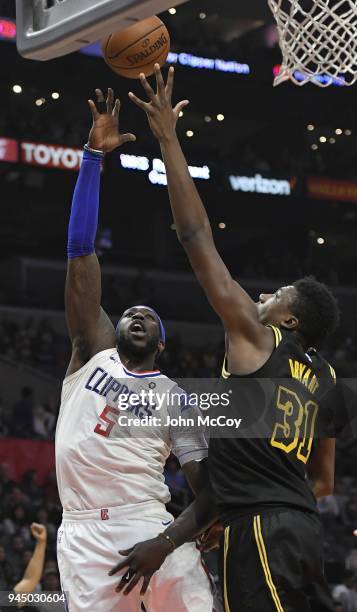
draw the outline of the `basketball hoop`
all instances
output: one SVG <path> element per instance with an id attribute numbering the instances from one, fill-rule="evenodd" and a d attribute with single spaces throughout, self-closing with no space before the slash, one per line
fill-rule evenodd
<path id="1" fill-rule="evenodd" d="M 300 86 L 310 82 L 321 87 L 326 87 L 331 85 L 350 86 L 354 84 L 357 79 L 357 0 L 267 0 L 276 20 L 283 59 L 280 71 L 273 84 L 277 85 L 289 79 Z"/>

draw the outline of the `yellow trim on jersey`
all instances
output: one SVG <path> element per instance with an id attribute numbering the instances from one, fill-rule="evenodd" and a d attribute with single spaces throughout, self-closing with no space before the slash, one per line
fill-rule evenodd
<path id="1" fill-rule="evenodd" d="M 278 347 L 282 340 L 282 335 L 280 330 L 278 327 L 271 325 L 266 326 L 269 327 L 273 330 L 275 337 L 275 348 L 279 348 Z"/>
<path id="2" fill-rule="evenodd" d="M 333 367 L 328 363 L 328 364 L 332 378 L 333 378 L 335 385 L 336 383 L 336 373 Z"/>
<path id="3" fill-rule="evenodd" d="M 230 612 L 229 601 L 228 602 L 227 581 L 227 558 L 229 546 L 230 527 L 229 526 L 225 528 L 224 537 L 224 590 L 223 588 L 224 594 L 224 602 L 225 612 Z"/>
<path id="4" fill-rule="evenodd" d="M 260 515 L 254 516 L 254 529 L 255 537 L 260 558 L 267 583 L 270 591 L 277 610 L 280 612 L 284 612 L 274 583 L 271 574 L 269 565 L 265 546 L 261 529 L 261 524 Z"/>
<path id="5" fill-rule="evenodd" d="M 227 355 L 226 354 L 223 363 L 222 370 L 221 374 L 224 379 L 228 379 L 231 375 L 229 371 L 226 368 L 227 359 Z"/>

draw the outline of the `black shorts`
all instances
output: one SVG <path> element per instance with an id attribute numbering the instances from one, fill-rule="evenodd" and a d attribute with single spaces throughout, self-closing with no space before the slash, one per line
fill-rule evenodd
<path id="1" fill-rule="evenodd" d="M 225 612 L 333 612 L 333 605 L 330 591 L 324 576 L 323 563 L 323 535 L 321 522 L 318 516 L 311 513 L 294 510 L 283 509 L 254 516 L 247 516 L 238 519 L 226 527 L 220 553 L 220 576 Z"/>

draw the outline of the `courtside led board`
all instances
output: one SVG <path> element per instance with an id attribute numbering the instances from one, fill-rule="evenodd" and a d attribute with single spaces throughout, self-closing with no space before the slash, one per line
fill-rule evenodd
<path id="1" fill-rule="evenodd" d="M 62 56 L 77 50 L 86 45 L 100 39 L 111 32 L 128 26 L 137 21 L 166 10 L 172 6 L 173 0 L 25 0 L 16 0 L 17 47 L 19 52 L 22 56 L 30 59 L 47 60 Z M 187 0 L 175 0 L 174 5 L 181 4 Z"/>

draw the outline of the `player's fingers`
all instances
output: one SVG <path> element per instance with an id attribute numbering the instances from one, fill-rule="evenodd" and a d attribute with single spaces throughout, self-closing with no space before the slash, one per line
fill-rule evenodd
<path id="1" fill-rule="evenodd" d="M 142 573 L 141 572 L 137 572 L 127 586 L 124 591 L 124 595 L 128 595 L 134 588 L 142 577 Z"/>
<path id="2" fill-rule="evenodd" d="M 97 109 L 99 113 L 100 114 L 105 113 L 107 108 L 103 93 L 101 89 L 96 89 L 95 91 L 97 99 Z"/>
<path id="3" fill-rule="evenodd" d="M 181 111 L 190 103 L 189 100 L 184 100 L 180 102 L 175 106 L 174 111 L 175 115 L 178 117 Z"/>
<path id="4" fill-rule="evenodd" d="M 165 85 L 160 66 L 157 62 L 154 66 L 156 82 L 157 84 L 157 92 L 161 100 L 165 99 Z"/>
<path id="5" fill-rule="evenodd" d="M 128 95 L 129 97 L 136 105 L 147 113 L 149 112 L 150 108 L 150 104 L 142 100 L 136 96 L 131 92 L 129 92 Z"/>
<path id="6" fill-rule="evenodd" d="M 148 588 L 151 578 L 153 574 L 151 572 L 150 574 L 145 576 L 144 579 L 140 592 L 141 597 L 142 596 L 145 595 L 146 592 Z"/>
<path id="7" fill-rule="evenodd" d="M 108 88 L 107 95 L 106 105 L 107 111 L 108 113 L 112 113 L 113 107 L 114 93 L 112 88 Z"/>
<path id="8" fill-rule="evenodd" d="M 127 142 L 132 142 L 136 141 L 136 136 L 133 134 L 131 133 L 128 133 L 120 135 L 120 140 L 122 145 L 123 144 Z"/>
<path id="9" fill-rule="evenodd" d="M 356 530 L 354 530 L 353 534 L 356 538 L 357 536 L 357 528 Z"/>
<path id="10" fill-rule="evenodd" d="M 165 90 L 168 101 L 171 103 L 174 81 L 174 67 L 171 66 L 169 70 L 167 79 L 166 88 Z"/>
<path id="11" fill-rule="evenodd" d="M 140 75 L 140 82 L 146 93 L 151 102 L 154 103 L 156 102 L 156 95 L 154 91 L 147 80 L 144 74 L 142 72 Z"/>
<path id="12" fill-rule="evenodd" d="M 115 101 L 114 107 L 112 113 L 113 116 L 118 117 L 119 117 L 120 108 L 121 104 L 120 100 L 117 98 Z"/>
<path id="13" fill-rule="evenodd" d="M 120 555 L 125 556 L 127 556 L 134 550 L 135 546 L 133 546 L 128 549 L 124 550 L 120 550 L 118 551 Z"/>
<path id="14" fill-rule="evenodd" d="M 104 97 L 103 93 L 101 89 L 95 89 L 96 96 L 97 98 L 97 102 L 104 102 Z"/>
<path id="15" fill-rule="evenodd" d="M 122 577 L 118 585 L 115 590 L 118 593 L 122 591 L 124 587 L 127 587 L 128 585 L 135 576 L 136 572 L 130 568 L 129 568 L 125 574 Z"/>
<path id="16" fill-rule="evenodd" d="M 96 120 L 99 116 L 99 114 L 95 104 L 93 100 L 89 99 L 88 102 L 88 104 L 92 114 L 93 120 Z"/>
<path id="17" fill-rule="evenodd" d="M 113 575 L 119 572 L 119 571 L 128 567 L 130 567 L 130 558 L 128 558 L 123 561 L 120 562 L 111 569 L 108 573 L 108 575 L 112 576 Z"/>

